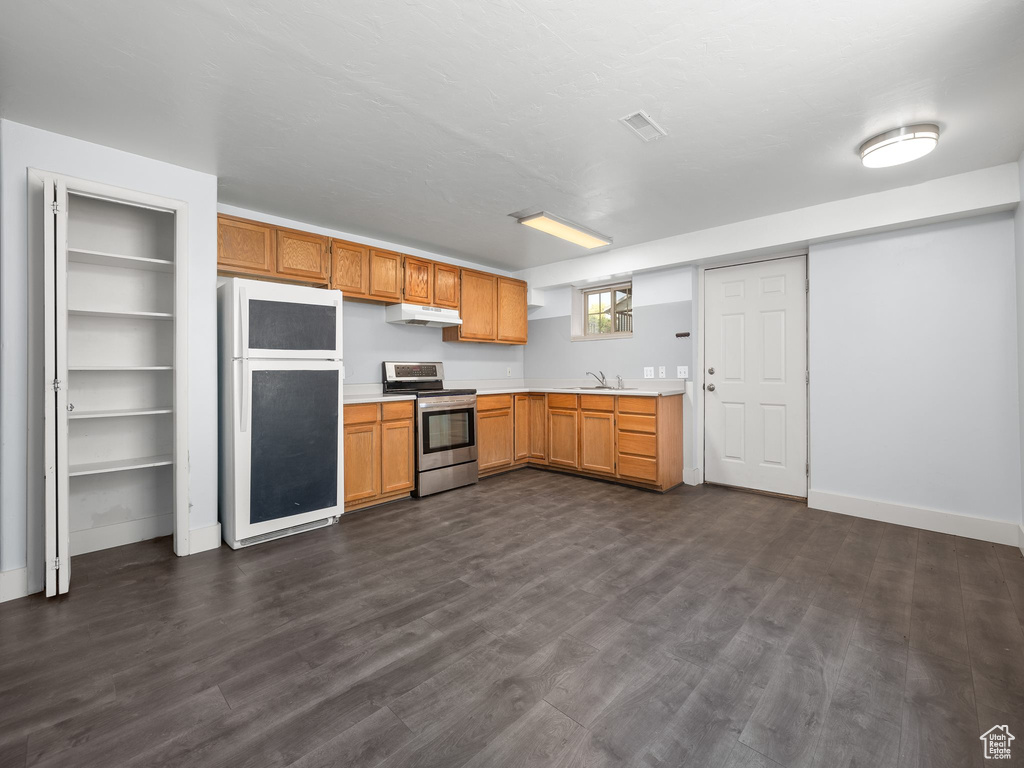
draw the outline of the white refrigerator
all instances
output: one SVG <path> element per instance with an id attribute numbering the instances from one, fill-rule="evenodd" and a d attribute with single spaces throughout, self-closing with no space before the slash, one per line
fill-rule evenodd
<path id="1" fill-rule="evenodd" d="M 338 291 L 233 278 L 224 280 L 218 289 L 218 336 L 220 404 L 220 461 L 219 502 L 223 539 L 234 549 L 327 525 L 343 513 L 343 429 L 342 293 Z"/>

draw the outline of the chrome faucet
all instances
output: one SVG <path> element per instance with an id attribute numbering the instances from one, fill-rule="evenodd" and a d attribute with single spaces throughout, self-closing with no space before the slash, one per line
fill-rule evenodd
<path id="1" fill-rule="evenodd" d="M 586 374 L 595 378 L 602 387 L 608 387 L 604 372 L 599 370 L 599 377 L 598 375 L 588 371 Z"/>
<path id="2" fill-rule="evenodd" d="M 624 385 L 624 381 L 621 375 L 616 375 L 617 383 L 617 389 L 621 390 L 625 388 Z"/>

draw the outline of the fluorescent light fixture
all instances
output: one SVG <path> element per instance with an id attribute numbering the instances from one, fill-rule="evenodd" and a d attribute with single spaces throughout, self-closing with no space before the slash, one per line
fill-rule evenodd
<path id="1" fill-rule="evenodd" d="M 581 226 L 546 212 L 542 211 L 538 213 L 516 219 L 519 223 L 590 249 L 608 245 L 612 243 L 612 239 Z"/>
<path id="2" fill-rule="evenodd" d="M 863 165 L 870 168 L 890 167 L 915 160 L 929 153 L 936 147 L 939 136 L 939 127 L 933 124 L 919 124 L 898 128 L 878 135 L 865 142 L 859 149 Z"/>

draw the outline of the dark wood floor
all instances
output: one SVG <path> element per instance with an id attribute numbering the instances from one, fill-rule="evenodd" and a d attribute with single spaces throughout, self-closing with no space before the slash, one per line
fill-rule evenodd
<path id="1" fill-rule="evenodd" d="M 798 503 L 707 487 L 679 489 L 663 496 L 568 476 L 526 470 L 443 495 L 353 514 L 337 526 L 236 552 L 226 548 L 179 560 L 164 539 L 75 558 L 71 595 L 52 601 L 36 596 L 0 605 L 0 766 L 302 766 L 438 766 L 700 766 L 893 766 L 983 766 L 981 732 L 1004 722 L 1019 737 L 1017 764 L 1024 755 L 1024 563 L 1019 550 L 806 509 Z"/>

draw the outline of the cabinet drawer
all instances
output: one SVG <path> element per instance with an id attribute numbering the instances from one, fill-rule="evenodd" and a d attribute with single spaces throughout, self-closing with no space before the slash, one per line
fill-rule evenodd
<path id="1" fill-rule="evenodd" d="M 564 394 L 552 393 L 548 395 L 548 407 L 559 409 L 571 409 L 575 410 L 577 407 L 577 396 L 572 394 Z"/>
<path id="2" fill-rule="evenodd" d="M 483 411 L 505 409 L 510 409 L 512 406 L 512 394 L 496 394 L 494 395 L 481 395 L 477 397 L 477 411 Z"/>
<path id="3" fill-rule="evenodd" d="M 622 476 L 650 482 L 656 482 L 657 478 L 657 461 L 652 458 L 646 458 L 630 456 L 624 456 L 620 454 L 618 458 L 618 462 L 619 474 Z"/>
<path id="4" fill-rule="evenodd" d="M 620 431 L 618 434 L 618 449 L 620 453 L 629 454 L 653 458 L 657 456 L 657 442 L 655 434 L 641 434 L 630 432 L 624 432 Z"/>
<path id="5" fill-rule="evenodd" d="M 379 404 L 375 403 L 348 405 L 344 407 L 344 425 L 374 422 L 379 420 Z"/>
<path id="6" fill-rule="evenodd" d="M 387 402 L 381 403 L 382 420 L 386 421 L 413 418 L 414 410 L 414 401 L 400 401 L 396 402 Z"/>
<path id="7" fill-rule="evenodd" d="M 582 410 L 597 411 L 610 411 L 614 410 L 615 400 L 615 396 L 605 395 L 580 395 L 580 407 Z"/>
<path id="8" fill-rule="evenodd" d="M 618 408 L 620 413 L 656 414 L 656 397 L 618 396 Z"/>
<path id="9" fill-rule="evenodd" d="M 637 432 L 642 432 L 652 434 L 656 433 L 656 417 L 652 416 L 629 414 L 620 412 L 618 416 L 618 429 L 623 430 Z"/>

